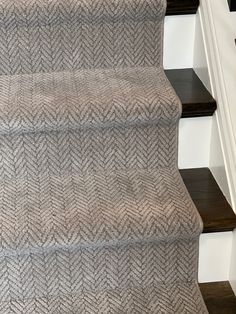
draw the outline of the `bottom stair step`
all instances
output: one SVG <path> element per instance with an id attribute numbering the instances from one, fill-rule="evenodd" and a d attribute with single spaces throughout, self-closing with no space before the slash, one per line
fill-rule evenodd
<path id="1" fill-rule="evenodd" d="M 205 302 L 209 312 L 209 314 L 236 314 L 236 297 L 234 294 L 229 282 L 224 282 L 202 283 L 199 285 Z"/>

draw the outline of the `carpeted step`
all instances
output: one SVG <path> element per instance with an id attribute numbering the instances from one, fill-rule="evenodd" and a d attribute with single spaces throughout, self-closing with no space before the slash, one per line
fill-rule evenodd
<path id="1" fill-rule="evenodd" d="M 1 142 L 0 151 L 0 176 L 7 179 L 36 175 L 56 175 L 70 171 L 75 173 L 119 170 L 176 167 L 177 142 L 178 138 L 177 132 L 178 122 L 181 112 L 180 103 L 163 73 L 153 68 L 130 68 L 123 70 L 114 69 L 103 72 L 89 71 L 87 76 L 78 72 L 68 72 L 49 74 L 38 73 L 33 76 L 28 75 L 18 76 L 6 76 L 1 78 L 2 90 L 0 106 L 1 110 L 0 138 Z M 35 76 L 40 79 L 34 82 Z"/>
<path id="2" fill-rule="evenodd" d="M 169 169 L 151 170 L 136 170 L 122 171 L 72 174 L 44 175 L 5 180 L 1 180 L 1 255 L 14 255 L 14 250 L 20 254 L 27 251 L 36 253 L 44 249 L 67 248 L 72 246 L 85 247 L 93 246 L 98 247 L 105 245 L 116 245 L 154 241 L 175 241 L 185 239 L 195 239 L 202 230 L 202 222 L 183 184 L 178 171 Z"/>
<path id="3" fill-rule="evenodd" d="M 134 125 L 151 124 L 161 124 L 164 128 L 165 124 L 175 124 L 181 113 L 181 105 L 163 71 L 155 67 L 129 67 L 122 69 L 116 68 L 112 69 L 84 70 L 70 72 L 36 73 L 25 75 L 0 76 L 0 135 L 6 134 L 55 131 L 96 128 L 126 127 Z"/>
<path id="4" fill-rule="evenodd" d="M 162 27 L 167 2 L 163 0 L 120 0 L 69 0 L 2 0 L 0 8 L 1 12 L 0 17 L 0 74 L 4 75 L 41 72 L 46 72 L 81 69 L 108 68 L 134 66 L 153 66 L 160 67 L 162 60 L 160 56 L 162 52 Z"/>

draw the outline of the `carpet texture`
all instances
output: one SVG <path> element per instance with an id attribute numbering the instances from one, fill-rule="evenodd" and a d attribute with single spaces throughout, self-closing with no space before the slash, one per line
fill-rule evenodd
<path id="1" fill-rule="evenodd" d="M 207 314 L 197 283 L 198 259 L 198 242 L 202 227 L 202 222 L 184 185 L 177 168 L 178 125 L 181 114 L 181 104 L 165 75 L 162 67 L 163 27 L 166 5 L 164 0 L 3 0 L 0 4 L 0 225 L 0 314 L 187 314 Z"/>

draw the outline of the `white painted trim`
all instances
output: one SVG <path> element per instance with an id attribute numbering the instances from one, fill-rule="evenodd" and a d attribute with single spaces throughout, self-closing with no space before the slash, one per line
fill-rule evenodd
<path id="1" fill-rule="evenodd" d="M 228 184 L 228 180 L 226 174 L 225 166 L 219 134 L 218 125 L 215 114 L 212 119 L 212 124 L 211 137 L 209 147 L 209 167 L 214 177 L 224 194 L 228 201 L 231 202 L 231 199 Z M 208 62 L 209 64 L 206 48 L 206 41 L 202 27 L 200 17 L 200 12 L 198 12 L 196 16 L 195 44 L 194 49 L 194 62 L 193 66 L 196 73 L 209 91 L 212 93 L 211 88 L 211 84 L 208 69 Z"/>
<path id="2" fill-rule="evenodd" d="M 193 63 L 193 67 L 195 72 L 208 90 L 211 94 L 211 86 L 210 79 L 208 71 L 208 62 L 206 54 L 205 41 L 205 40 L 200 19 L 199 12 L 197 12 L 196 17 L 195 38 L 194 50 Z"/>
<path id="3" fill-rule="evenodd" d="M 236 261 L 236 230 L 234 230 L 233 235 L 232 243 L 231 260 L 230 270 L 229 277 L 230 282 L 232 287 L 235 294 L 236 296 Z"/>
<path id="4" fill-rule="evenodd" d="M 222 66 L 218 48 L 218 40 L 216 35 L 215 22 L 212 13 L 213 6 L 215 5 L 215 0 L 202 0 L 199 11 L 205 42 L 211 85 L 213 96 L 217 100 L 218 108 L 216 114 L 216 119 L 219 131 L 219 135 L 222 148 L 223 157 L 225 162 L 225 166 L 229 187 L 231 204 L 235 210 L 236 206 L 236 143 L 235 141 L 233 127 L 230 115 L 230 109 L 226 91 L 225 82 L 222 70 Z"/>
<path id="5" fill-rule="evenodd" d="M 228 11 L 227 0 L 202 0 L 199 12 L 205 44 L 205 48 L 207 56 L 211 85 L 213 95 L 217 101 L 218 107 L 213 125 L 218 130 L 218 134 L 215 133 L 211 141 L 215 141 L 217 137 L 222 149 L 223 160 L 222 164 L 226 174 L 229 191 L 228 199 L 236 212 L 236 135 L 234 132 L 235 128 L 232 119 L 235 119 L 235 86 L 234 88 L 235 72 L 234 62 L 229 63 L 236 58 L 235 48 L 233 44 L 235 24 L 235 17 Z M 230 253 L 229 280 L 236 295 L 236 229 L 232 234 L 232 243 Z M 212 143 L 212 152 L 209 163 L 213 165 L 217 163 L 213 156 L 214 144 Z M 215 174 L 219 180 L 220 171 L 217 168 Z M 227 191 L 222 184 L 224 194 L 227 195 Z"/>
<path id="6" fill-rule="evenodd" d="M 223 156 L 220 138 L 219 135 L 218 124 L 215 115 L 212 120 L 212 134 L 211 138 L 210 155 L 210 163 L 209 167 L 211 171 L 221 190 L 223 191 L 224 195 L 229 203 L 231 202 L 231 199 L 228 185 L 228 181 L 225 168 L 225 162 Z"/>

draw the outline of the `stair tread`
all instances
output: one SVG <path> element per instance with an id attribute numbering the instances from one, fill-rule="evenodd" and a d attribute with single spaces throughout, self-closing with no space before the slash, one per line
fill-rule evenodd
<path id="1" fill-rule="evenodd" d="M 213 176 L 208 168 L 198 168 L 194 169 L 184 169 L 180 170 L 181 175 L 192 198 L 203 220 L 204 228 L 203 232 L 207 233 L 214 232 L 232 231 L 236 226 L 236 216 L 231 207 L 224 196 L 216 182 Z"/>
<path id="2" fill-rule="evenodd" d="M 192 238 L 201 232 L 201 222 L 184 187 L 178 171 L 165 169 L 157 170 L 125 170 L 121 171 L 98 171 L 94 173 L 67 173 L 54 175 L 46 173 L 29 177 L 4 180 L 1 183 L 4 188 L 2 192 L 2 221 L 1 248 L 5 255 L 15 255 L 14 251 L 41 252 L 43 248 L 48 249 L 58 247 L 79 246 L 84 247 L 120 244 L 155 240 L 160 241 L 171 239 L 182 239 L 187 235 Z M 9 225 L 9 215 L 11 220 L 11 225 Z M 18 191 L 14 195 L 12 191 Z"/>
<path id="3" fill-rule="evenodd" d="M 174 88 L 182 103 L 183 107 L 182 117 L 185 118 L 189 117 L 212 116 L 216 109 L 216 102 L 212 96 L 208 91 L 196 74 L 193 69 L 189 68 L 190 69 L 181 69 L 165 70 L 166 75 Z"/>
<path id="4" fill-rule="evenodd" d="M 32 132 L 39 128 L 48 128 L 52 121 L 52 117 L 56 117 L 52 128 L 58 128 L 62 121 L 55 121 L 61 118 L 59 112 L 62 103 L 62 113 L 67 105 L 67 111 L 76 106 L 73 114 L 78 123 L 83 115 L 87 121 L 95 123 L 97 121 L 90 121 L 91 115 L 85 114 L 86 107 L 80 105 L 81 99 L 83 98 L 82 102 L 86 102 L 93 103 L 91 110 L 103 110 L 101 104 L 95 106 L 99 99 L 106 104 L 113 101 L 127 103 L 127 98 L 131 99 L 131 92 L 135 93 L 136 98 L 139 96 L 136 106 L 130 106 L 135 109 L 130 110 L 130 120 L 134 121 L 134 114 L 139 114 L 136 120 L 141 118 L 141 114 L 146 115 L 139 111 L 139 103 L 145 104 L 148 101 L 141 101 L 149 97 L 151 103 L 158 103 L 161 94 L 168 94 L 169 99 L 173 94 L 170 89 L 161 93 L 161 88 L 166 84 L 162 75 L 162 80 L 158 80 L 158 72 L 156 68 L 130 68 L 130 70 L 106 70 L 94 72 L 84 71 L 79 71 L 74 75 L 70 75 L 70 72 L 63 72 L 63 80 L 59 79 L 57 73 L 42 73 L 31 75 L 3 77 L 0 81 L 0 85 L 2 92 L 0 100 L 1 120 L 1 127 L 0 132 L 4 134 L 4 126 L 8 133 L 9 128 L 14 129 L 24 126 L 25 132 L 32 124 Z M 191 117 L 208 116 L 213 114 L 216 108 L 216 103 L 215 101 L 192 69 L 179 69 L 177 70 L 166 70 L 165 73 L 180 99 L 182 103 L 182 117 Z M 51 121 L 46 122 L 32 121 L 36 119 L 45 119 L 46 112 L 40 114 L 41 106 L 46 107 L 51 116 L 46 118 Z M 129 115 L 127 108 L 123 108 L 123 113 L 121 112 L 122 106 L 113 109 L 117 111 L 116 116 Z M 126 101 L 124 98 L 124 92 L 120 92 L 121 87 L 126 93 Z M 22 113 L 21 124 L 17 120 Z M 151 106 L 160 111 L 157 106 Z M 156 117 L 148 117 L 152 120 Z M 111 107 L 107 106 L 106 111 Z M 9 102 L 14 105 L 9 106 Z M 108 83 L 112 80 L 113 84 Z M 9 88 L 11 92 L 9 97 Z M 53 104 L 56 101 L 58 105 Z"/>
<path id="5" fill-rule="evenodd" d="M 199 284 L 201 292 L 209 312 L 209 314 L 235 314 L 236 312 L 236 297 L 228 281 L 224 282 L 203 283 Z"/>
<path id="6" fill-rule="evenodd" d="M 167 8 L 166 15 L 176 15 L 191 14 L 195 14 L 197 11 L 199 4 L 199 0 L 167 0 Z"/>
<path id="7" fill-rule="evenodd" d="M 151 124 L 162 121 L 178 120 L 180 113 L 180 104 L 176 97 L 174 92 L 162 70 L 156 67 L 128 67 L 124 69 L 103 69 L 70 71 L 47 73 L 39 73 L 0 77 L 0 87 L 1 91 L 0 100 L 0 134 L 37 132 L 48 131 L 61 131 L 67 129 L 112 127 L 117 126 L 127 126 L 139 124 Z"/>

